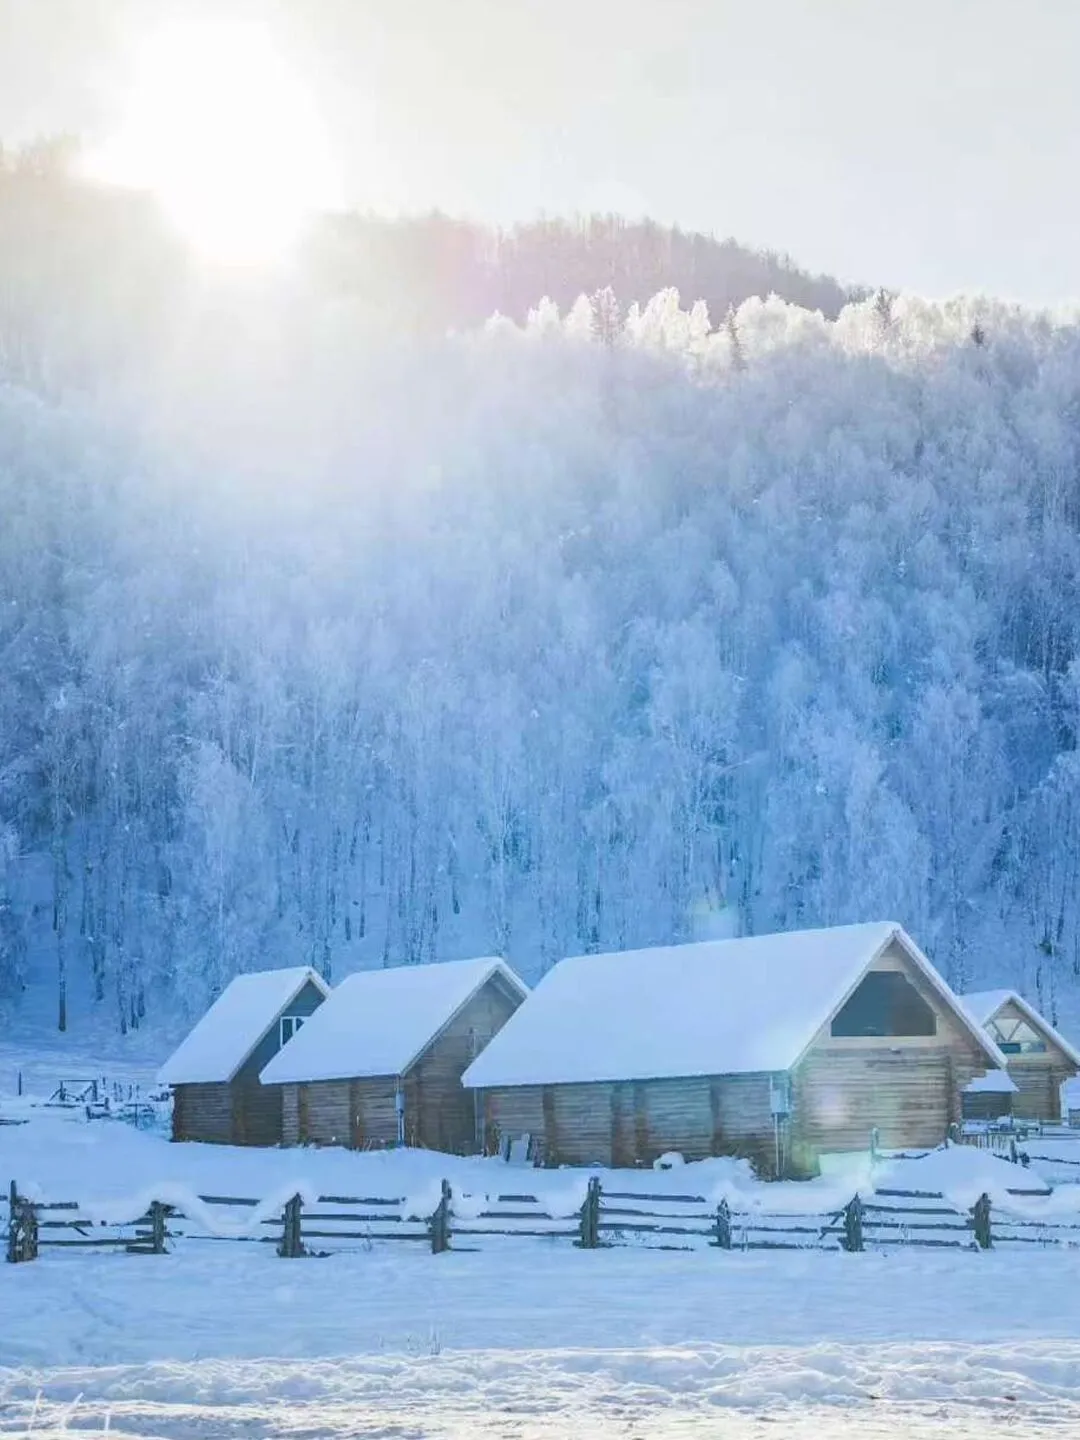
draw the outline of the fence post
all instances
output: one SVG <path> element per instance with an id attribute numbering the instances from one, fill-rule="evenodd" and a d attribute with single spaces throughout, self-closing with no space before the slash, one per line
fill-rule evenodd
<path id="1" fill-rule="evenodd" d="M 983 1193 L 975 1203 L 972 1210 L 974 1235 L 977 1245 L 983 1249 L 989 1249 L 992 1245 L 991 1214 L 991 1202 L 988 1194 Z"/>
<path id="2" fill-rule="evenodd" d="M 452 1195 L 450 1184 L 444 1179 L 441 1183 L 441 1192 L 440 1199 L 429 1223 L 432 1253 L 437 1254 L 445 1253 L 450 1247 L 450 1214 Z"/>
<path id="3" fill-rule="evenodd" d="M 579 1243 L 580 1248 L 597 1248 L 599 1244 L 599 1218 L 601 1191 L 601 1184 L 599 1178 L 594 1176 L 589 1179 L 585 1198 L 581 1208 L 580 1217 Z"/>
<path id="4" fill-rule="evenodd" d="M 9 1263 L 20 1263 L 38 1258 L 38 1225 L 36 1211 L 32 1203 L 18 1195 L 16 1182 L 12 1181 L 9 1190 L 9 1221 L 6 1258 Z"/>
<path id="5" fill-rule="evenodd" d="M 17 1211 L 18 1199 L 16 1182 L 12 1179 L 9 1190 L 9 1221 L 7 1241 L 6 1257 L 7 1263 L 18 1263 L 18 1215 Z"/>
<path id="6" fill-rule="evenodd" d="M 870 1132 L 870 1158 L 872 1164 L 876 1164 L 880 1158 L 879 1153 L 879 1141 L 880 1135 L 878 1127 L 874 1125 Z"/>
<path id="7" fill-rule="evenodd" d="M 844 1227 L 843 1248 L 847 1251 L 853 1253 L 862 1252 L 864 1248 L 863 1239 L 863 1203 L 857 1193 L 844 1209 Z"/>
<path id="8" fill-rule="evenodd" d="M 284 1206 L 282 1239 L 278 1247 L 278 1255 L 284 1258 L 295 1258 L 305 1255 L 301 1231 L 301 1214 L 302 1200 L 298 1193 L 292 1197 Z"/>
<path id="9" fill-rule="evenodd" d="M 722 1199 L 717 1206 L 715 1225 L 715 1234 L 714 1245 L 727 1250 L 731 1250 L 731 1223 L 730 1208 L 726 1199 Z"/>
<path id="10" fill-rule="evenodd" d="M 150 1204 L 151 1244 L 153 1254 L 165 1254 L 166 1214 L 167 1207 L 161 1202 L 156 1200 Z"/>

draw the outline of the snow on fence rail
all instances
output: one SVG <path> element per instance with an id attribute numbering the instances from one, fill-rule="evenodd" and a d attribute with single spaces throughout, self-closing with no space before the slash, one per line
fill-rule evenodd
<path id="1" fill-rule="evenodd" d="M 519 1193 L 455 1196 L 448 1181 L 419 1202 L 400 1197 L 282 1194 L 264 1199 L 215 1195 L 138 1199 L 96 1207 L 27 1198 L 12 1181 L 9 1192 L 6 1257 L 12 1264 L 36 1259 L 43 1247 L 114 1248 L 137 1254 L 165 1254 L 169 1241 L 224 1240 L 275 1243 L 279 1256 L 323 1255 L 389 1241 L 424 1243 L 434 1253 L 478 1248 L 476 1242 L 506 1238 L 568 1241 L 583 1249 L 629 1246 L 666 1249 L 779 1250 L 824 1249 L 856 1252 L 900 1245 L 972 1249 L 1011 1244 L 1080 1245 L 1080 1224 L 995 1210 L 984 1193 L 970 1210 L 958 1208 L 939 1192 L 880 1188 L 865 1198 L 857 1194 L 838 1211 L 786 1215 L 759 1210 L 733 1211 L 725 1198 L 713 1205 L 704 1196 L 608 1190 L 593 1176 L 579 1203 L 580 1187 L 559 1197 Z M 214 1212 L 228 1207 L 242 1211 L 240 1220 L 220 1221 Z M 1047 1190 L 1017 1191 L 1018 1196 L 1046 1196 Z"/>

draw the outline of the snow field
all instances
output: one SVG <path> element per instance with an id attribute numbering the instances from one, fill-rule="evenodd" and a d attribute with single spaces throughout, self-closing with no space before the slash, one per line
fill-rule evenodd
<path id="1" fill-rule="evenodd" d="M 0 1381 L 0 1433 L 45 1436 L 92 1433 L 194 1440 L 223 1437 L 424 1437 L 428 1440 L 509 1437 L 519 1440 L 626 1437 L 801 1440 L 894 1440 L 898 1433 L 910 1440 L 985 1440 L 992 1436 L 1068 1435 L 1080 1424 L 1080 1407 L 1066 1378 L 1080 1367 L 1080 1346 L 1064 1343 L 981 1348 L 963 1344 L 866 1346 L 823 1343 L 805 1347 L 677 1346 L 639 1349 L 466 1351 L 453 1355 L 374 1356 L 306 1361 L 163 1363 L 94 1369 L 84 1365 L 42 1374 L 15 1373 Z"/>
<path id="2" fill-rule="evenodd" d="M 867 1253 L 671 1251 L 624 1248 L 585 1252 L 562 1240 L 458 1236 L 449 1255 L 432 1256 L 426 1245 L 375 1244 L 321 1258 L 281 1260 L 271 1246 L 187 1238 L 165 1257 L 46 1250 L 36 1263 L 0 1268 L 0 1313 L 20 1318 L 0 1325 L 0 1434 L 43 1435 L 110 1433 L 170 1440 L 273 1436 L 478 1437 L 482 1440 L 633 1436 L 868 1440 L 872 1437 L 1025 1437 L 1080 1429 L 1080 1249 L 1031 1247 L 982 1253 L 903 1249 Z M 494 1193 L 537 1193 L 555 1214 L 579 1205 L 588 1171 L 551 1172 L 420 1151 L 254 1150 L 170 1143 L 122 1124 L 23 1105 L 30 1124 L 0 1128 L 0 1177 L 44 1198 L 73 1199 L 114 1218 L 154 1196 L 188 1203 L 193 1192 L 261 1196 L 265 1215 L 287 1192 L 396 1195 L 417 1208 L 449 1178 L 464 1219 Z M 990 1188 L 996 1204 L 1076 1218 L 1080 1186 L 1062 1187 L 1048 1198 L 1007 1197 L 1008 1186 L 1038 1187 L 1043 1177 L 973 1149 L 959 1148 L 871 1169 L 865 1156 L 814 1183 L 761 1186 L 742 1163 L 721 1159 L 654 1172 L 598 1172 L 607 1188 L 730 1198 L 733 1207 L 794 1214 L 825 1210 L 878 1185 L 944 1191 L 960 1206 Z M 210 1212 L 206 1222 L 227 1229 L 231 1218 Z"/>
<path id="3" fill-rule="evenodd" d="M 0 1329 L 0 1366 L 43 1369 L 72 1364 L 137 1364 L 160 1360 L 246 1359 L 494 1349 L 596 1349 L 717 1345 L 784 1345 L 1065 1340 L 1080 1334 L 1080 1251 L 959 1254 L 929 1251 L 843 1253 L 602 1250 L 584 1253 L 563 1243 L 509 1239 L 478 1249 L 434 1257 L 420 1245 L 380 1245 L 323 1258 L 280 1260 L 272 1247 L 196 1241 L 163 1258 L 103 1253 L 53 1254 L 3 1272 L 4 1304 L 21 1322 Z M 1080 1368 L 1072 1381 L 1080 1397 Z"/>

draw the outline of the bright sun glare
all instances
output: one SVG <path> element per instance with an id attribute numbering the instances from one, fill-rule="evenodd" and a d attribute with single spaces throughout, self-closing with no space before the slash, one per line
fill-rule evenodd
<path id="1" fill-rule="evenodd" d="M 88 169 L 98 179 L 154 191 L 171 222 L 206 259 L 231 266 L 261 266 L 284 258 L 314 213 L 338 204 L 337 185 L 328 147 L 313 101 L 268 34 L 258 27 L 212 24 L 179 26 L 156 34 L 137 54 L 133 83 L 117 133 L 90 157 Z"/>

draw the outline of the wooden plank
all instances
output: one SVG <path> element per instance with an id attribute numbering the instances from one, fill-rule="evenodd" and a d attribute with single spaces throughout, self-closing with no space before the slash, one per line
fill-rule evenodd
<path id="1" fill-rule="evenodd" d="M 1061 1229 L 1075 1233 L 1080 1237 L 1080 1226 L 1075 1223 L 1065 1221 L 1006 1219 L 999 1212 L 994 1214 L 993 1221 L 993 1234 L 996 1239 L 1000 1229 L 1017 1228 Z"/>
<path id="2" fill-rule="evenodd" d="M 713 1233 L 712 1228 L 704 1228 L 698 1229 L 660 1224 L 633 1222 L 620 1222 L 616 1221 L 606 1222 L 602 1218 L 598 1224 L 598 1230 L 613 1232 L 656 1233 L 709 1236 Z"/>
<path id="3" fill-rule="evenodd" d="M 497 1210 L 499 1211 L 481 1211 L 471 1218 L 482 1219 L 515 1220 L 537 1220 L 546 1219 L 555 1220 L 560 1217 L 551 1216 L 546 1212 Z M 454 1224 L 461 1223 L 456 1218 Z"/>
<path id="4" fill-rule="evenodd" d="M 822 1226 L 818 1224 L 810 1225 L 800 1225 L 796 1224 L 772 1227 L 742 1220 L 737 1216 L 731 1216 L 732 1227 L 762 1233 L 789 1234 L 822 1234 Z"/>
<path id="5" fill-rule="evenodd" d="M 261 1203 L 258 1199 L 253 1198 L 210 1195 L 199 1195 L 198 1199 L 207 1205 L 223 1205 L 255 1207 Z"/>
<path id="6" fill-rule="evenodd" d="M 250 1235 L 224 1236 L 205 1233 L 169 1232 L 175 1236 L 189 1242 L 198 1243 L 212 1242 L 217 1243 L 263 1243 L 278 1244 L 280 1239 L 280 1233 L 282 1222 L 280 1217 L 276 1220 L 277 1233 L 273 1235 Z"/>
<path id="7" fill-rule="evenodd" d="M 709 1203 L 703 1196 L 695 1195 L 668 1195 L 660 1193 L 644 1192 L 631 1192 L 603 1190 L 601 1200 L 602 1205 L 606 1199 L 638 1201 L 654 1203 L 658 1202 L 669 1203 L 687 1203 L 705 1205 Z"/>
<path id="8" fill-rule="evenodd" d="M 672 1212 L 659 1212 L 645 1209 L 626 1206 L 608 1206 L 601 1204 L 601 1214 L 608 1216 L 622 1216 L 669 1219 L 701 1220 L 711 1222 L 715 1220 L 715 1210 L 681 1213 L 677 1210 Z"/>
<path id="9" fill-rule="evenodd" d="M 405 1197 L 389 1198 L 382 1197 L 327 1195 L 319 1195 L 316 1203 L 323 1204 L 387 1206 L 388 1207 L 399 1206 L 405 1203 Z"/>
<path id="10" fill-rule="evenodd" d="M 737 1243 L 733 1239 L 732 1250 L 805 1250 L 815 1248 L 793 1242 L 789 1243 L 768 1241 L 748 1241 Z"/>
<path id="11" fill-rule="evenodd" d="M 1057 1237 L 1042 1238 L 1035 1236 L 1000 1236 L 995 1228 L 993 1235 L 993 1242 L 995 1246 L 999 1244 L 1030 1244 L 1053 1245 L 1066 1245 L 1070 1243 Z"/>
<path id="12" fill-rule="evenodd" d="M 350 1239 L 373 1242 L 378 1241 L 428 1241 L 430 1237 L 426 1228 L 413 1233 L 391 1232 L 384 1234 L 374 1234 L 368 1231 L 359 1232 L 326 1231 L 310 1230 L 303 1227 L 302 1236 L 305 1241 L 309 1239 L 324 1239 L 339 1240 Z"/>
<path id="13" fill-rule="evenodd" d="M 881 1229 L 888 1230 L 954 1232 L 962 1231 L 970 1232 L 972 1228 L 971 1224 L 965 1221 L 955 1224 L 948 1224 L 943 1222 L 931 1223 L 913 1223 L 901 1221 L 864 1221 L 864 1229 L 867 1233 Z"/>
<path id="14" fill-rule="evenodd" d="M 870 1203 L 864 1203 L 863 1208 L 865 1213 L 879 1213 L 894 1214 L 901 1213 L 931 1215 L 954 1215 L 961 1213 L 954 1207 L 949 1206 L 935 1207 L 902 1207 L 886 1206 Z"/>
<path id="15" fill-rule="evenodd" d="M 570 1229 L 517 1229 L 510 1231 L 494 1227 L 473 1226 L 472 1223 L 464 1225 L 455 1224 L 451 1232 L 455 1238 L 458 1234 L 472 1236 L 483 1235 L 507 1238 L 564 1238 L 577 1239 L 579 1232 L 577 1227 Z"/>
<path id="16" fill-rule="evenodd" d="M 94 1247 L 120 1247 L 130 1243 L 130 1237 L 105 1237 L 100 1238 L 72 1240 L 58 1239 L 43 1239 L 38 1242 L 40 1246 L 72 1248 L 77 1247 L 83 1248 Z"/>
<path id="17" fill-rule="evenodd" d="M 304 1211 L 304 1218 L 305 1227 L 308 1221 L 376 1222 L 382 1224 L 392 1224 L 405 1223 L 402 1216 L 382 1213 L 315 1211 Z M 264 1222 L 278 1224 L 279 1220 L 277 1218 Z"/>
<path id="18" fill-rule="evenodd" d="M 867 1238 L 868 1244 L 875 1246 L 901 1246 L 947 1248 L 974 1248 L 974 1238 L 966 1245 L 958 1240 L 940 1240 L 929 1238 L 913 1238 L 907 1239 L 897 1236 L 876 1236 Z"/>

